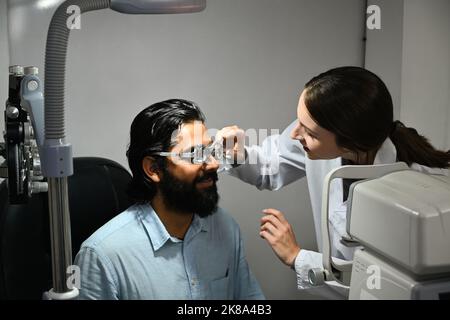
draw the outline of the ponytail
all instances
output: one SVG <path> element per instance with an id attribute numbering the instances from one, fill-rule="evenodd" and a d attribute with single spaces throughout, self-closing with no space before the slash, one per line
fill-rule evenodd
<path id="1" fill-rule="evenodd" d="M 447 152 L 435 149 L 425 137 L 421 135 L 413 128 L 407 127 L 400 121 L 397 120 L 393 122 L 392 129 L 389 136 L 396 148 L 398 161 L 402 161 L 407 163 L 410 166 L 415 163 L 433 168 L 450 168 L 450 150 Z"/>
<path id="2" fill-rule="evenodd" d="M 410 166 L 415 163 L 433 168 L 450 168 L 450 151 L 444 151 L 436 150 L 424 136 L 418 134 L 415 129 L 406 127 L 399 121 L 394 121 L 392 98 L 384 82 L 375 74 L 361 67 L 348 66 L 331 69 L 311 79 L 305 86 L 304 103 L 310 115 L 318 125 L 334 134 L 336 138 L 336 143 L 339 147 L 347 149 L 356 153 L 375 151 L 379 149 L 388 136 L 396 147 L 398 160 L 405 162 Z"/>

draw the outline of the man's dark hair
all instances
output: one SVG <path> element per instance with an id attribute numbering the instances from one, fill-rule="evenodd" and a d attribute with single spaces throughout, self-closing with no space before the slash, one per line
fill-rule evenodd
<path id="1" fill-rule="evenodd" d="M 165 168 L 166 164 L 166 158 L 154 155 L 155 153 L 169 151 L 174 145 L 171 139 L 174 131 L 180 129 L 181 125 L 187 123 L 195 121 L 205 122 L 205 117 L 197 105 L 190 101 L 179 99 L 171 99 L 156 103 L 148 107 L 139 113 L 133 120 L 130 131 L 130 143 L 126 154 L 128 159 L 128 163 L 133 177 L 127 191 L 129 196 L 137 202 L 144 202 L 152 200 L 156 193 L 156 186 L 146 175 L 142 168 L 142 160 L 147 156 L 152 156 L 155 160 L 155 166 L 161 168 Z"/>

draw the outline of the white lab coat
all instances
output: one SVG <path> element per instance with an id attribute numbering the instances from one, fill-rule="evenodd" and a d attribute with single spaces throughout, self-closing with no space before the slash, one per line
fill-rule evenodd
<path id="1" fill-rule="evenodd" d="M 321 206 L 323 182 L 326 175 L 333 169 L 342 165 L 342 157 L 330 160 L 310 160 L 306 155 L 299 141 L 291 139 L 290 134 L 297 123 L 295 121 L 286 128 L 281 135 L 270 136 L 264 140 L 261 146 L 254 145 L 246 148 L 247 154 L 247 162 L 256 164 L 245 163 L 228 171 L 229 174 L 255 186 L 259 189 L 277 190 L 301 178 L 306 176 L 311 200 L 317 244 L 320 252 L 322 248 L 321 217 Z M 336 179 L 331 182 L 329 207 L 330 233 L 333 258 L 352 260 L 355 247 L 351 248 L 344 246 L 339 240 L 346 235 L 346 205 L 343 201 L 343 188 L 342 179 Z M 330 285 L 312 288 L 308 281 L 308 270 L 312 268 L 322 268 L 322 253 L 301 249 L 295 261 L 295 270 L 297 274 L 298 289 L 308 289 L 310 293 L 324 297 L 335 299 L 344 298 L 347 292 L 338 286 Z M 388 137 L 378 151 L 374 160 L 374 164 L 388 164 L 396 162 L 397 153 L 394 145 Z M 411 168 L 418 171 L 434 174 L 441 174 L 448 175 L 448 170 L 425 167 L 414 163 Z"/>

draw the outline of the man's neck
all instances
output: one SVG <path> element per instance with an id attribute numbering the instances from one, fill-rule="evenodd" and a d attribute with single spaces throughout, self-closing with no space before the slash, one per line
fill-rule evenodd
<path id="1" fill-rule="evenodd" d="M 157 193 L 151 202 L 153 208 L 166 228 L 170 235 L 179 239 L 184 239 L 186 233 L 192 221 L 193 217 L 193 213 L 185 213 L 172 210 L 166 206 L 160 193 Z"/>

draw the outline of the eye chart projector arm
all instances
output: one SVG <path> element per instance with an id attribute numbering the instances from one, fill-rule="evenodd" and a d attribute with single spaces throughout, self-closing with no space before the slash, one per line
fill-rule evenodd
<path id="1" fill-rule="evenodd" d="M 136 14 L 157 14 L 190 13 L 203 11 L 206 6 L 206 0 L 67 0 L 57 8 L 50 22 L 47 37 L 45 59 L 45 89 L 43 94 L 40 80 L 37 76 L 37 68 L 29 67 L 25 73 L 20 66 L 10 67 L 10 92 L 5 113 L 5 144 L 0 146 L 0 153 L 7 160 L 0 168 L 0 176 L 8 177 L 9 203 L 26 203 L 33 192 L 48 192 L 50 223 L 50 233 L 52 253 L 53 288 L 44 294 L 44 298 L 58 300 L 73 299 L 78 296 L 78 289 L 71 283 L 72 257 L 70 223 L 67 183 L 67 178 L 73 174 L 72 145 L 65 140 L 64 97 L 66 56 L 70 31 L 66 24 L 70 14 L 67 9 L 71 6 L 77 6 L 81 13 L 110 8 L 121 13 Z M 46 177 L 48 182 L 41 181 Z M 38 169 L 42 169 L 42 175 Z"/>

